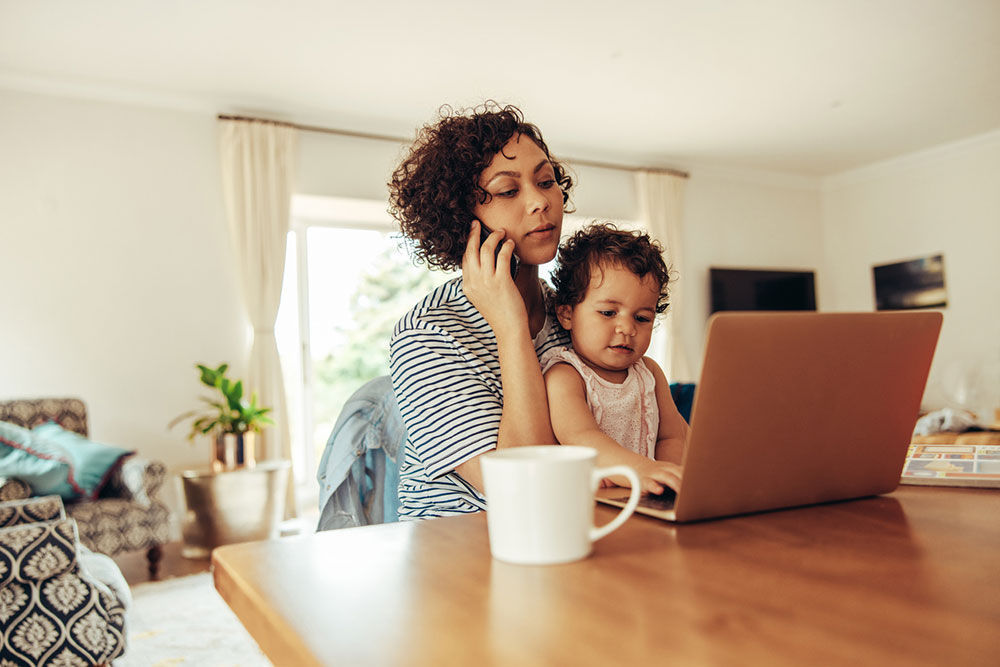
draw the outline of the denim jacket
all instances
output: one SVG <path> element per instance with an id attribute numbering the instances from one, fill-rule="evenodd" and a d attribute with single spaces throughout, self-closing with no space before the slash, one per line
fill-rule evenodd
<path id="1" fill-rule="evenodd" d="M 329 437 L 318 467 L 317 478 L 320 485 L 319 506 L 321 513 L 317 531 L 397 521 L 399 468 L 398 457 L 402 455 L 405 430 L 389 376 L 380 376 L 362 386 L 346 402 Z"/>

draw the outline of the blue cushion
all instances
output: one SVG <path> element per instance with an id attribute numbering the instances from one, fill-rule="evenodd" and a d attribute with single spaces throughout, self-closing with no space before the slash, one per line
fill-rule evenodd
<path id="1" fill-rule="evenodd" d="M 670 383 L 671 394 L 678 411 L 685 420 L 690 423 L 694 397 L 696 387 L 696 383 Z"/>
<path id="2" fill-rule="evenodd" d="M 69 483 L 78 490 L 84 499 L 92 500 L 96 498 L 113 471 L 125 457 L 135 453 L 135 451 L 93 441 L 75 432 L 66 430 L 52 421 L 35 427 L 32 432 L 36 442 L 62 449 L 68 455 L 70 466 Z"/>
<path id="3" fill-rule="evenodd" d="M 66 500 L 74 500 L 80 496 L 80 491 L 69 483 L 70 459 L 66 451 L 57 445 L 43 442 L 38 442 L 31 431 L 11 423 L 0 421 L 0 475 L 7 477 L 15 477 L 29 484 L 34 495 L 58 494 Z"/>

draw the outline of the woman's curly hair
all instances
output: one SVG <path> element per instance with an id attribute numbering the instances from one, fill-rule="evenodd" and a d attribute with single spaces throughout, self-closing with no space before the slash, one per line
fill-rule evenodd
<path id="1" fill-rule="evenodd" d="M 644 232 L 621 230 L 611 223 L 592 223 L 574 234 L 560 246 L 557 259 L 557 266 L 552 276 L 557 306 L 565 305 L 574 306 L 583 301 L 590 286 L 593 268 L 606 264 L 616 265 L 628 269 L 640 278 L 651 275 L 660 287 L 655 311 L 662 314 L 669 306 L 668 285 L 673 277 L 662 256 L 663 250 L 661 245 Z"/>
<path id="2" fill-rule="evenodd" d="M 402 233 L 414 242 L 412 253 L 417 261 L 446 270 L 460 268 L 476 205 L 486 203 L 491 197 L 478 183 L 478 177 L 504 145 L 515 135 L 525 135 L 541 148 L 552 164 L 556 181 L 562 192 L 565 211 L 573 183 L 562 164 L 551 156 L 538 127 L 525 121 L 519 108 L 490 101 L 473 109 L 454 110 L 448 106 L 441 107 L 438 121 L 423 127 L 403 160 L 393 173 L 389 184 L 389 212 L 399 223 Z"/>

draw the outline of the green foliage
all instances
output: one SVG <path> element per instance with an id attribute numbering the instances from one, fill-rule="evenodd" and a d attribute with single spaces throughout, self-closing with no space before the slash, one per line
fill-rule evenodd
<path id="1" fill-rule="evenodd" d="M 344 342 L 338 349 L 314 363 L 315 385 L 314 419 L 317 425 L 332 425 L 350 394 L 367 381 L 375 377 L 388 374 L 389 341 L 396 322 L 425 294 L 444 281 L 453 277 L 412 264 L 397 247 L 387 247 L 373 262 L 369 269 L 364 272 L 351 299 L 349 313 L 337 329 Z"/>
<path id="2" fill-rule="evenodd" d="M 237 434 L 260 431 L 262 425 L 274 423 L 267 415 L 272 409 L 258 406 L 256 393 L 251 394 L 249 401 L 243 400 L 243 384 L 241 380 L 234 382 L 225 376 L 229 365 L 224 363 L 217 368 L 212 368 L 199 364 L 195 364 L 200 372 L 200 379 L 203 384 L 219 391 L 221 398 L 199 397 L 208 407 L 183 413 L 170 422 L 169 428 L 186 419 L 192 419 L 191 430 L 187 439 L 192 440 L 198 435 L 207 435 L 213 432 L 220 434 Z"/>

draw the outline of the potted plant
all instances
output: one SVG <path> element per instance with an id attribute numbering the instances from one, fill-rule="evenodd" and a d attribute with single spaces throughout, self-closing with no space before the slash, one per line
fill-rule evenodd
<path id="1" fill-rule="evenodd" d="M 260 432 L 262 426 L 274 423 L 267 415 L 272 409 L 258 406 L 256 394 L 252 393 L 248 401 L 244 401 L 242 380 L 233 381 L 225 375 L 229 365 L 224 363 L 215 369 L 196 363 L 200 373 L 200 379 L 203 384 L 218 391 L 221 397 L 200 397 L 208 405 L 200 410 L 193 410 L 180 415 L 170 422 L 169 428 L 186 419 L 192 419 L 191 428 L 187 438 L 192 441 L 199 435 L 214 437 L 215 445 L 213 449 L 212 467 L 216 470 L 255 465 L 255 434 Z"/>

